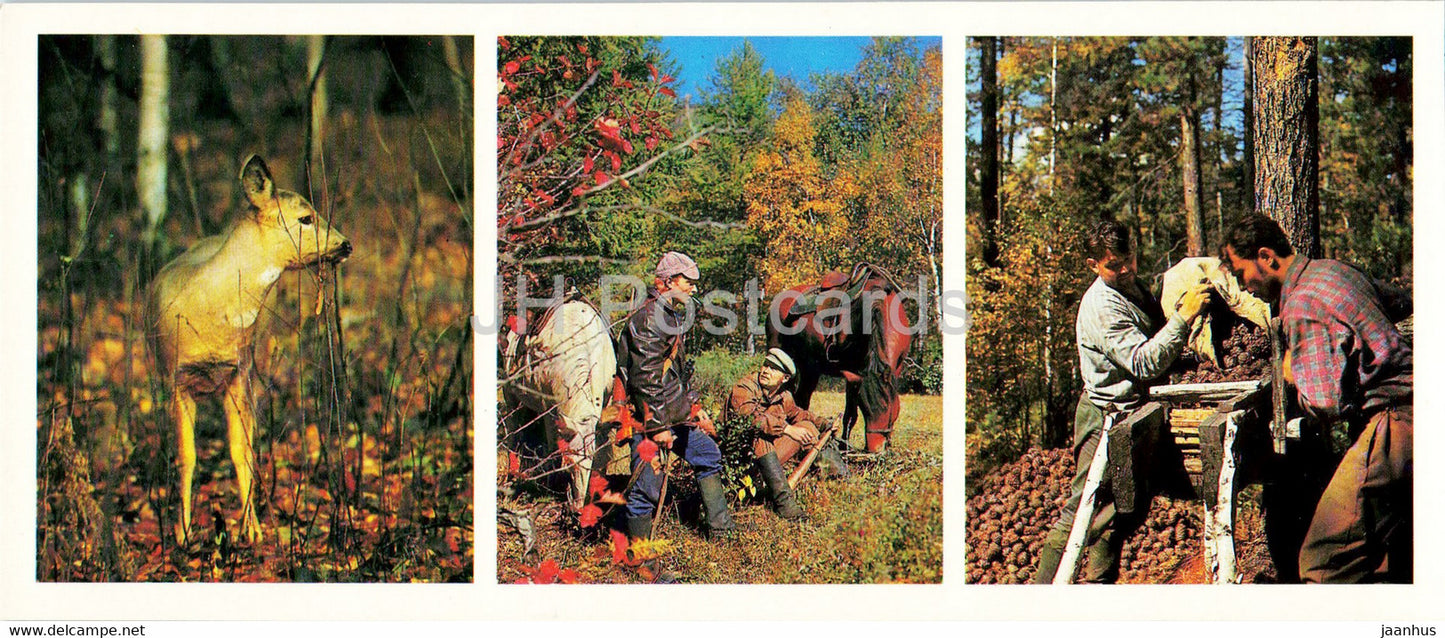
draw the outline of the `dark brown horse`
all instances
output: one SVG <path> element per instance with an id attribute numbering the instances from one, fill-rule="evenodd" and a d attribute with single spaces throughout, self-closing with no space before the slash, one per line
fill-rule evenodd
<path id="1" fill-rule="evenodd" d="M 845 379 L 846 399 L 840 436 L 846 442 L 861 410 L 865 425 L 865 450 L 871 453 L 885 450 L 901 408 L 896 383 L 903 360 L 911 345 L 911 332 L 897 285 L 886 271 L 868 264 L 858 264 L 849 276 L 839 272 L 828 273 L 818 284 L 797 286 L 780 293 L 775 303 L 782 330 L 770 316 L 767 326 L 769 346 L 781 348 L 793 358 L 798 370 L 795 402 L 806 410 L 822 374 Z M 820 302 L 818 294 L 827 291 L 834 291 Z"/>

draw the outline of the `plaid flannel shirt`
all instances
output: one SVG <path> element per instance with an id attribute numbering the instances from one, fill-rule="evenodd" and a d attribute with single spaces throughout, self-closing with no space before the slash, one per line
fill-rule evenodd
<path id="1" fill-rule="evenodd" d="M 1413 394 L 1413 351 L 1389 320 L 1375 287 L 1364 274 L 1343 262 L 1298 256 L 1286 273 L 1281 295 L 1281 320 L 1289 344 L 1294 379 L 1301 404 L 1315 416 L 1327 420 L 1357 417 L 1363 412 L 1390 405 Z"/>

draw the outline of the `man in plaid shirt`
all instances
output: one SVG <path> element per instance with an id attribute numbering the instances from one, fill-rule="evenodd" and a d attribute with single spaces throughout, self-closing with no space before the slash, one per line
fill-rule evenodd
<path id="1" fill-rule="evenodd" d="M 1317 505 L 1299 555 L 1300 578 L 1306 582 L 1408 582 L 1412 581 L 1413 365 L 1411 344 L 1392 325 L 1400 306 L 1388 302 L 1380 287 L 1357 269 L 1342 262 L 1295 255 L 1278 223 L 1257 213 L 1240 221 L 1225 238 L 1221 259 L 1248 289 L 1277 305 L 1288 345 L 1285 362 L 1286 378 L 1295 384 L 1301 406 L 1326 431 L 1343 425 L 1351 442 Z"/>

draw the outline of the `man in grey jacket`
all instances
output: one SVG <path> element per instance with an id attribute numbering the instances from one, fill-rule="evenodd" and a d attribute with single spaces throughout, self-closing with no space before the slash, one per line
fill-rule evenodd
<path id="1" fill-rule="evenodd" d="M 1141 406 L 1149 381 L 1162 375 L 1180 354 L 1189 335 L 1189 325 L 1202 311 L 1209 301 L 1208 284 L 1199 284 L 1182 296 L 1178 313 L 1167 321 L 1158 302 L 1137 278 L 1137 262 L 1128 228 L 1110 219 L 1097 223 L 1087 238 L 1087 266 L 1098 276 L 1082 298 L 1075 328 L 1084 390 L 1076 408 L 1074 434 L 1076 472 L 1069 501 L 1044 542 L 1034 583 L 1051 583 L 1058 569 L 1107 413 L 1116 413 L 1116 419 Z M 1083 582 L 1112 582 L 1117 579 L 1119 551 L 1125 538 L 1141 520 L 1144 511 L 1120 521 L 1112 502 L 1104 502 L 1097 507 L 1086 538 L 1088 567 L 1079 580 Z"/>

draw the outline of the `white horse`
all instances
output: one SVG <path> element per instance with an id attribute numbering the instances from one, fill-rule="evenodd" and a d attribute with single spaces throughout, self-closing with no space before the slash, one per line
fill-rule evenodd
<path id="1" fill-rule="evenodd" d="M 569 470 L 568 502 L 576 510 L 584 505 L 597 446 L 596 433 L 616 370 L 616 357 L 607 324 L 594 307 L 582 300 L 570 300 L 543 314 L 539 324 L 527 327 L 526 335 L 508 332 L 503 350 L 503 371 L 508 381 L 503 384 L 503 395 L 509 405 L 540 416 L 543 423 L 547 450 L 556 450 L 559 441 L 567 442 L 562 457 L 563 466 Z"/>

